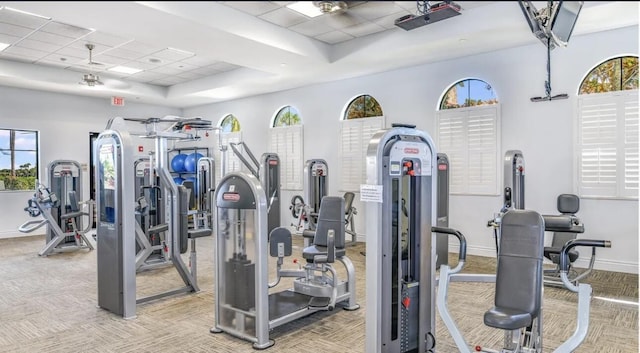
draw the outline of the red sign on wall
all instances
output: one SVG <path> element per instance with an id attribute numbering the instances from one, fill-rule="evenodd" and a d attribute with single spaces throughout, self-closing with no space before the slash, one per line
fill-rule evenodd
<path id="1" fill-rule="evenodd" d="M 124 97 L 111 96 L 111 105 L 116 106 L 124 106 Z"/>

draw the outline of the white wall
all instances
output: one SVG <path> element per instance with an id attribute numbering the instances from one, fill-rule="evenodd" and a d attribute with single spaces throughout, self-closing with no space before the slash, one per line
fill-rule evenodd
<path id="1" fill-rule="evenodd" d="M 39 168 L 40 178 L 46 183 L 48 173 L 45 168 L 52 160 L 63 159 L 75 160 L 87 167 L 82 176 L 84 185 L 83 199 L 89 199 L 89 166 L 90 162 L 89 137 L 90 132 L 100 132 L 105 129 L 108 119 L 117 116 L 141 118 L 183 114 L 180 109 L 153 106 L 128 102 L 122 107 L 111 106 L 109 100 L 15 88 L 0 87 L 0 128 L 11 128 L 35 130 L 39 131 L 40 141 L 40 151 Z M 27 200 L 32 197 L 34 191 L 2 191 L 0 195 L 0 238 L 19 236 L 18 227 L 24 222 L 31 219 L 23 209 L 27 204 Z M 37 230 L 32 234 L 44 234 L 44 227 Z"/>
<path id="2" fill-rule="evenodd" d="M 304 123 L 304 158 L 324 158 L 329 164 L 329 195 L 341 195 L 338 178 L 340 167 L 338 138 L 340 114 L 345 104 L 359 94 L 370 94 L 380 102 L 385 113 L 387 126 L 394 122 L 411 123 L 433 135 L 436 108 L 444 89 L 462 78 L 479 78 L 491 84 L 501 102 L 502 130 L 501 150 L 520 149 L 524 154 L 526 171 L 526 207 L 544 214 L 555 214 L 557 194 L 573 192 L 573 139 L 577 89 L 584 76 L 595 65 L 611 57 L 626 54 L 638 55 L 638 26 L 594 34 L 572 37 L 569 47 L 556 49 L 551 52 L 552 94 L 569 93 L 570 99 L 533 103 L 528 98 L 543 95 L 546 77 L 546 48 L 533 38 L 532 45 L 498 51 L 373 75 L 221 103 L 185 109 L 184 116 L 199 115 L 215 121 L 228 113 L 233 113 L 240 120 L 245 141 L 257 156 L 267 149 L 267 131 L 273 113 L 284 105 L 293 105 L 299 109 Z M 638 201 L 602 200 L 583 199 L 579 213 L 586 226 L 585 238 L 612 240 L 612 249 L 599 249 L 595 268 L 638 273 Z M 467 236 L 470 254 L 496 256 L 492 230 L 485 225 L 501 207 L 502 196 L 452 196 L 450 204 L 450 226 L 460 230 Z M 292 222 L 288 208 L 291 196 L 302 192 L 282 192 L 282 224 Z M 356 202 L 359 213 L 356 217 L 356 229 L 364 239 L 365 217 L 363 204 Z"/>

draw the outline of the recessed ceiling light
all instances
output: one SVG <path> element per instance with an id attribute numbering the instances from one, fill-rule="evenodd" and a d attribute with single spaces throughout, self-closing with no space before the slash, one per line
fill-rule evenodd
<path id="1" fill-rule="evenodd" d="M 134 74 L 142 71 L 142 70 L 134 68 L 123 66 L 116 66 L 109 69 L 107 70 L 121 73 L 130 74 Z"/>
<path id="2" fill-rule="evenodd" d="M 6 43 L 1 43 L 0 41 L 0 51 L 4 50 L 5 49 L 11 45 Z"/>
<path id="3" fill-rule="evenodd" d="M 318 7 L 314 6 L 312 1 L 299 1 L 286 5 L 286 7 L 304 15 L 311 18 L 319 16 L 323 14 Z"/>

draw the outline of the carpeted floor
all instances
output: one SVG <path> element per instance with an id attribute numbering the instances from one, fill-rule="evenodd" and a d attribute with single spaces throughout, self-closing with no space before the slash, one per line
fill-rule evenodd
<path id="1" fill-rule="evenodd" d="M 36 254 L 44 245 L 44 235 L 0 240 L 0 352 L 235 352 L 254 352 L 249 343 L 225 334 L 210 334 L 209 329 L 214 325 L 213 258 L 213 237 L 198 239 L 198 268 L 200 292 L 174 296 L 138 305 L 136 319 L 125 320 L 97 307 L 96 251 L 81 251 L 40 257 Z M 366 247 L 363 242 L 346 250 L 356 269 L 358 301 L 362 308 L 355 311 L 335 310 L 331 312 L 319 312 L 277 328 L 270 333 L 276 344 L 265 352 L 314 352 L 331 353 L 364 352 L 366 303 L 364 257 L 361 253 Z M 592 284 L 594 298 L 592 302 L 588 337 L 577 352 L 594 353 L 638 353 L 638 275 L 596 271 L 585 282 Z M 482 325 L 482 314 L 493 305 L 493 284 L 476 284 L 452 283 L 449 296 L 451 312 L 470 345 L 482 344 L 496 349 L 502 340 L 502 332 Z M 544 287 L 544 347 L 546 352 L 551 352 L 574 332 L 577 300 L 573 293 L 560 288 Z M 142 272 L 137 277 L 138 297 L 149 295 L 183 286 L 174 268 Z M 437 352 L 454 353 L 458 351 L 444 325 L 436 313 Z M 495 259 L 468 255 L 466 273 L 490 273 L 495 267 Z M 286 259 L 284 267 L 293 268 L 292 259 L 300 256 L 301 241 L 296 238 L 293 257 Z M 284 280 L 275 290 L 286 290 L 291 282 Z M 599 298 L 611 298 L 629 302 L 613 302 Z M 345 271 L 338 264 L 339 275 Z"/>

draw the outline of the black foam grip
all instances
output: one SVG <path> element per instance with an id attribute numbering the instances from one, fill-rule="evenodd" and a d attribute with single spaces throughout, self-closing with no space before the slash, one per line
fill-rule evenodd
<path id="1" fill-rule="evenodd" d="M 585 246 L 594 248 L 597 247 L 611 248 L 611 242 L 608 240 L 576 239 L 572 239 L 565 244 L 562 248 L 560 252 L 560 256 L 559 263 L 560 271 L 568 271 L 570 261 L 569 260 L 569 250 L 575 247 L 580 246 Z"/>
<path id="2" fill-rule="evenodd" d="M 432 232 L 439 233 L 454 235 L 456 237 L 457 237 L 460 243 L 459 256 L 460 261 L 466 261 L 466 240 L 463 234 L 460 231 L 450 228 L 433 226 L 432 228 Z"/>

